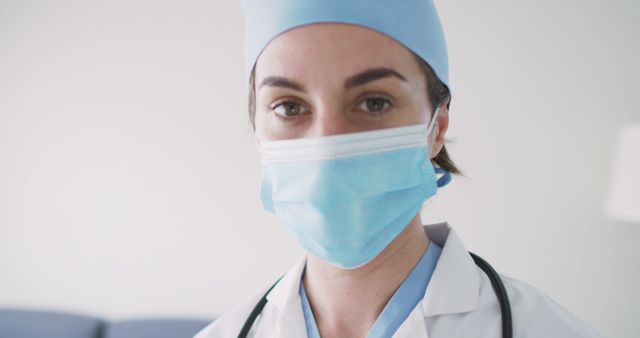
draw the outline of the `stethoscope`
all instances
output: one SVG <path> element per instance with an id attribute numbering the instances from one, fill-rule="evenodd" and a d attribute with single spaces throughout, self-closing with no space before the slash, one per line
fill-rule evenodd
<path id="1" fill-rule="evenodd" d="M 473 253 L 469 252 L 477 266 L 481 268 L 486 273 L 490 280 L 499 302 L 500 306 L 502 322 L 502 338 L 512 338 L 512 319 L 510 303 L 505 287 L 499 275 L 488 262 Z M 246 338 L 255 321 L 262 311 L 267 302 L 267 296 L 279 281 L 278 279 L 265 293 L 253 309 L 244 324 L 237 338 Z"/>

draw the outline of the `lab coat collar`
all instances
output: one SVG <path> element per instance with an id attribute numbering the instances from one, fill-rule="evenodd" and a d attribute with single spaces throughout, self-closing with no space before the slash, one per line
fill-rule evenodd
<path id="1" fill-rule="evenodd" d="M 273 332 L 273 337 L 307 337 L 306 328 L 299 291 L 302 274 L 306 263 L 306 255 L 303 255 L 292 269 L 281 279 L 267 296 L 268 303 L 275 306 L 278 310 L 276 332 Z"/>
<path id="2" fill-rule="evenodd" d="M 306 264 L 307 257 L 305 253 L 294 266 L 280 281 L 267 296 L 268 302 L 274 305 L 284 313 L 289 305 L 297 303 L 301 304 L 299 292 L 302 275 Z"/>
<path id="3" fill-rule="evenodd" d="M 446 314 L 462 313 L 473 311 L 479 306 L 480 286 L 480 278 L 477 267 L 457 234 L 445 221 L 444 223 L 424 226 L 424 228 L 430 240 L 443 248 L 428 286 L 422 305 L 425 317 Z"/>
<path id="4" fill-rule="evenodd" d="M 479 306 L 480 279 L 475 263 L 455 231 L 446 222 L 423 226 L 430 240 L 443 248 L 439 258 L 422 303 L 423 313 L 425 317 L 445 314 L 462 313 L 475 310 Z M 306 262 L 307 256 L 303 255 L 292 269 L 282 279 L 267 296 L 269 303 L 273 304 L 284 313 L 302 313 L 299 292 L 301 278 Z M 296 306 L 291 308 L 291 304 Z"/>

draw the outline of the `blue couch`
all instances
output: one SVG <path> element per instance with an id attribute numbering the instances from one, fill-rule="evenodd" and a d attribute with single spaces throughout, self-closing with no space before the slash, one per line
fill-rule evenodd
<path id="1" fill-rule="evenodd" d="M 89 316 L 60 312 L 4 308 L 0 308 L 0 338 L 190 338 L 196 333 L 210 323 L 213 320 L 201 319 L 184 319 L 152 318 L 111 321 Z"/>

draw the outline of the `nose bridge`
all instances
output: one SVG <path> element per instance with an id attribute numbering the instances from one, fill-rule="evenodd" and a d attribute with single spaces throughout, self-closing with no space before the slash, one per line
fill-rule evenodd
<path id="1" fill-rule="evenodd" d="M 350 123 L 346 119 L 343 113 L 338 109 L 329 109 L 318 112 L 313 122 L 315 124 L 311 129 L 312 136 L 326 136 L 342 134 L 350 132 L 352 128 Z"/>
<path id="2" fill-rule="evenodd" d="M 312 124 L 308 129 L 308 137 L 314 137 L 335 135 L 353 132 L 355 131 L 353 124 L 347 119 L 348 115 L 344 110 L 345 108 L 343 104 L 342 99 L 338 93 L 332 93 L 319 96 Z"/>

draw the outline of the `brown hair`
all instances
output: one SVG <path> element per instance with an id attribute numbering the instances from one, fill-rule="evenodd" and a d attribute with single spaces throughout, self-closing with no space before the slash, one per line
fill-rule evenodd
<path id="1" fill-rule="evenodd" d="M 423 66 L 425 72 L 427 84 L 429 99 L 433 107 L 437 107 L 440 105 L 451 96 L 449 89 L 438 77 L 430 66 L 418 56 L 414 54 L 415 56 Z M 462 172 L 459 170 L 451 159 L 444 145 L 441 150 L 432 161 L 439 167 L 453 174 L 462 175 Z M 255 132 L 255 66 L 251 73 L 249 81 L 249 95 L 248 100 L 249 116 L 252 128 Z M 450 100 L 447 104 L 447 109 L 449 108 Z"/>
<path id="2" fill-rule="evenodd" d="M 451 94 L 449 89 L 439 78 L 428 64 L 420 57 L 414 54 L 414 55 L 423 66 L 426 77 L 429 100 L 433 107 L 439 107 L 445 100 L 450 99 L 447 103 L 447 108 L 449 110 Z M 450 157 L 444 144 L 440 151 L 432 161 L 439 167 L 453 174 L 462 175 L 462 172 L 457 167 Z"/>

